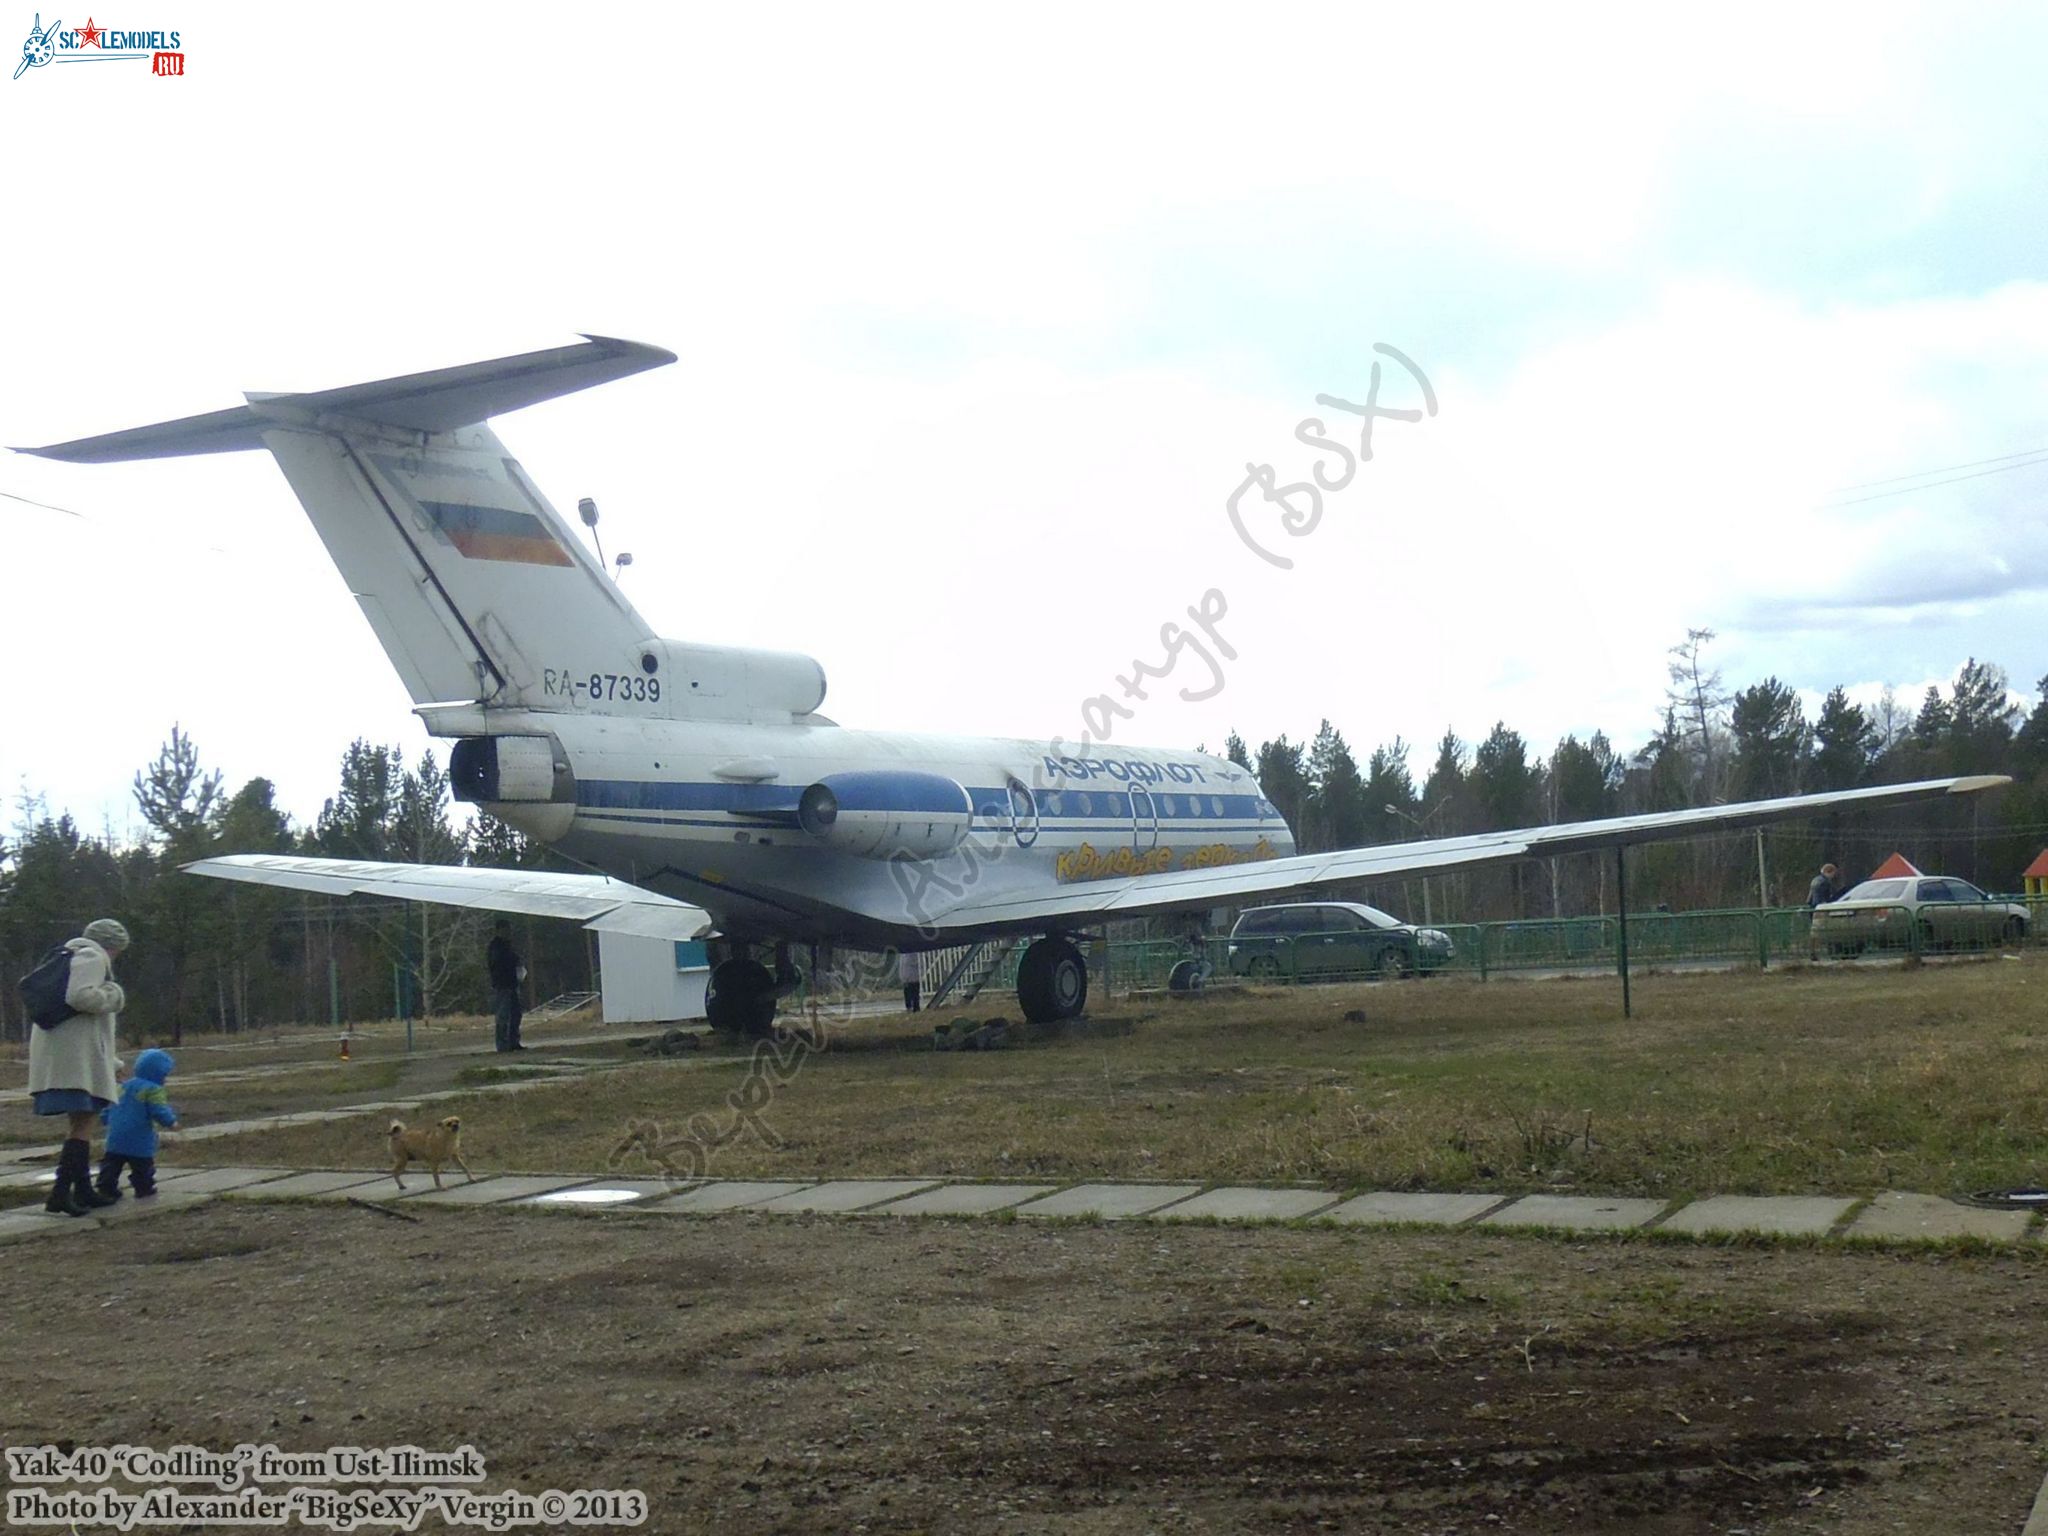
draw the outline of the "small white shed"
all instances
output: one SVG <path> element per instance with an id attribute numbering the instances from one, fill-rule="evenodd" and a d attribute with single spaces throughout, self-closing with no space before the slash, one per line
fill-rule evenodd
<path id="1" fill-rule="evenodd" d="M 692 1021 L 706 1018 L 705 998 L 710 968 L 705 944 L 696 940 L 679 941 L 599 931 L 599 952 L 602 1016 L 606 1025 Z"/>

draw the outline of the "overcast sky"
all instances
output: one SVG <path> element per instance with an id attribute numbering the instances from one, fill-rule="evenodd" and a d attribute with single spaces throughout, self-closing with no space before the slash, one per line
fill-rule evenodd
<path id="1" fill-rule="evenodd" d="M 1632 747 L 1658 723 L 1667 645 L 1708 625 L 1728 680 L 1910 690 L 1988 656 L 2024 691 L 2048 668 L 2048 466 L 1981 475 L 1976 461 L 2047 447 L 2047 12 L 2031 7 L 1489 10 L 1420 17 L 1412 9 L 555 7 L 362 5 L 109 11 L 99 24 L 181 31 L 183 79 L 120 62 L 39 68 L 0 84 L 0 127 L 10 151 L 0 442 L 40 444 L 239 403 L 242 391 L 327 387 L 611 333 L 675 349 L 678 365 L 501 419 L 497 429 L 559 508 L 594 495 L 635 603 L 668 636 L 806 650 L 827 669 L 827 714 L 858 726 L 1077 737 L 1082 709 L 1209 589 L 1225 594 L 1226 686 L 1202 705 L 1157 688 L 1119 738 L 1156 746 L 1311 733 L 1327 714 L 1360 750 L 1402 734 L 1420 772 L 1447 724 L 1472 740 L 1503 718 L 1539 749 L 1599 726 Z M 178 721 L 232 785 L 264 773 L 296 816 L 315 815 L 351 737 L 428 746 L 407 699 L 267 454 L 104 466 L 0 455 L 0 490 L 83 515 L 0 500 L 0 639 L 16 700 L 0 733 L 0 785 L 125 831 L 128 781 Z M 1253 492 L 1246 521 L 1294 567 L 1269 566 L 1237 539 L 1225 503 L 1256 465 L 1296 483 L 1319 461 L 1294 435 L 1304 417 L 1351 438 L 1360 421 L 1316 396 L 1362 402 L 1380 342 L 1428 375 L 1439 414 L 1376 426 L 1374 457 L 1298 539 Z M 1419 406 L 1414 382 L 1388 362 L 1381 404 Z M 1873 483 L 1966 464 L 1951 484 Z"/>

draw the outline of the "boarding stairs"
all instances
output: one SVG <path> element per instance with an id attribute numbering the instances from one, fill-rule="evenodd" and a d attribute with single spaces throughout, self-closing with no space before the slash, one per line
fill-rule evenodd
<path id="1" fill-rule="evenodd" d="M 1011 938 L 953 947 L 930 952 L 924 957 L 924 979 L 928 985 L 934 976 L 940 978 L 921 1007 L 928 1009 L 947 1003 L 962 1005 L 973 1000 L 989 981 L 999 972 L 1019 941 Z"/>
<path id="2" fill-rule="evenodd" d="M 540 1022 L 563 1017 L 576 1012 L 599 998 L 600 993 L 593 991 L 579 991 L 562 994 L 528 1011 L 524 1016 L 526 1022 Z"/>

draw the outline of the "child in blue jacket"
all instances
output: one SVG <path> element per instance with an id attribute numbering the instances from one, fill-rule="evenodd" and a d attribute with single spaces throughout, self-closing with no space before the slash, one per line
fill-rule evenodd
<path id="1" fill-rule="evenodd" d="M 137 1198 L 154 1196 L 158 1127 L 174 1128 L 178 1120 L 167 1099 L 164 1083 L 176 1065 L 170 1054 L 157 1048 L 141 1053 L 117 1103 L 101 1113 L 107 1129 L 104 1154 L 95 1185 L 101 1196 L 119 1199 L 118 1179 L 125 1164 Z"/>

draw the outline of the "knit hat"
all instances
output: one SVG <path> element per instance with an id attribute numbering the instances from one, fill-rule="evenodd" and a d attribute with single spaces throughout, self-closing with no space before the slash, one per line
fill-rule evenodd
<path id="1" fill-rule="evenodd" d="M 125 949 L 130 943 L 128 931 L 122 923 L 112 918 L 99 918 L 85 926 L 83 936 L 103 948 Z"/>

